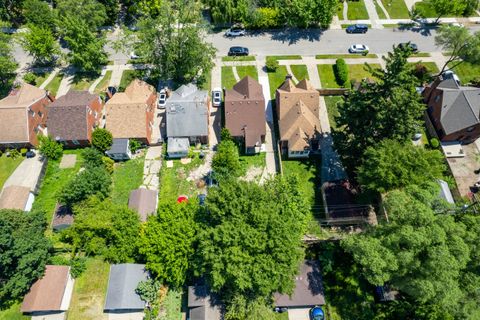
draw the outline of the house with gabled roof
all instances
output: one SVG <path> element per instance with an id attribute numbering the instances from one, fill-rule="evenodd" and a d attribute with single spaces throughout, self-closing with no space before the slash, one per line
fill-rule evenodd
<path id="1" fill-rule="evenodd" d="M 433 126 L 439 138 L 443 142 L 452 142 L 457 141 L 461 143 L 469 143 L 474 141 L 480 137 L 480 88 L 464 86 L 462 86 L 452 78 L 448 79 L 440 79 L 424 89 L 423 95 L 428 106 L 428 115 Z"/>
<path id="2" fill-rule="evenodd" d="M 208 91 L 200 90 L 193 84 L 187 84 L 180 87 L 171 94 L 166 103 L 166 128 L 168 141 L 167 148 L 168 157 L 177 158 L 188 155 L 188 145 L 199 143 L 208 144 L 209 103 Z"/>
<path id="3" fill-rule="evenodd" d="M 69 90 L 67 94 L 60 97 L 49 107 L 47 121 L 48 135 L 65 146 L 68 147 L 83 147 L 91 144 L 92 134 L 95 128 L 100 126 L 103 104 L 101 98 L 96 94 L 92 94 L 87 91 L 83 91 Z"/>
<path id="4" fill-rule="evenodd" d="M 310 83 L 307 79 L 302 80 L 296 86 L 290 76 L 287 76 L 286 80 L 276 91 L 276 106 L 278 122 L 280 134 L 280 145 L 282 150 L 287 151 L 289 158 L 307 158 L 312 150 L 317 150 L 321 132 L 319 116 L 319 93 Z"/>
<path id="5" fill-rule="evenodd" d="M 260 152 L 261 145 L 265 142 L 266 129 L 265 114 L 265 99 L 262 87 L 257 81 L 248 75 L 233 86 L 232 90 L 225 90 L 224 106 L 225 116 L 225 126 L 234 138 L 238 140 L 244 147 L 246 155 Z"/>
<path id="6" fill-rule="evenodd" d="M 38 145 L 37 134 L 46 134 L 47 109 L 54 99 L 44 90 L 28 84 L 22 84 L 22 86 L 11 91 L 8 96 L 0 100 L 0 149 L 17 148 L 32 148 Z"/>
<path id="7" fill-rule="evenodd" d="M 154 125 L 155 113 L 157 102 L 157 94 L 154 87 L 141 80 L 136 79 L 128 85 L 124 92 L 117 92 L 109 99 L 105 105 L 106 112 L 105 119 L 105 128 L 110 131 L 114 139 L 134 139 L 146 144 L 154 143 L 152 136 Z"/>

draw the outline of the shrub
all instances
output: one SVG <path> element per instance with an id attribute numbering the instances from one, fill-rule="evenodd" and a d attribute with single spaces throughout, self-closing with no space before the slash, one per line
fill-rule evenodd
<path id="1" fill-rule="evenodd" d="M 221 141 L 231 141 L 233 140 L 230 132 L 226 127 L 222 128 L 220 133 L 221 139 Z"/>
<path id="2" fill-rule="evenodd" d="M 137 153 L 135 152 L 141 148 L 141 144 L 138 140 L 134 139 L 130 139 L 129 142 L 129 146 L 132 153 Z"/>
<path id="3" fill-rule="evenodd" d="M 74 258 L 74 259 L 70 261 L 71 270 L 70 271 L 73 278 L 78 278 L 86 269 L 86 258 L 82 258 L 84 257 L 80 258 Z"/>
<path id="4" fill-rule="evenodd" d="M 105 156 L 102 157 L 102 162 L 106 170 L 109 174 L 112 174 L 114 170 L 114 165 L 115 161 L 110 158 Z"/>
<path id="5" fill-rule="evenodd" d="M 48 159 L 55 160 L 60 159 L 63 153 L 63 146 L 59 143 L 52 139 L 51 137 L 47 136 L 40 135 L 39 137 L 38 135 L 39 145 L 39 150 L 40 154 Z"/>
<path id="6" fill-rule="evenodd" d="M 106 129 L 101 128 L 97 128 L 93 131 L 92 136 L 92 145 L 98 150 L 103 153 L 108 150 L 111 146 L 113 142 L 113 138 L 111 133 Z"/>
<path id="7" fill-rule="evenodd" d="M 430 143 L 431 147 L 435 149 L 439 148 L 440 144 L 438 139 L 434 138 L 432 138 L 431 140 L 430 138 Z"/>
<path id="8" fill-rule="evenodd" d="M 228 141 L 221 141 L 217 147 L 217 151 L 213 157 L 212 162 L 212 168 L 218 176 L 223 178 L 230 177 L 237 177 L 241 175 L 242 170 L 239 158 L 239 154 L 238 149 L 234 142 L 226 140 Z"/>
<path id="9" fill-rule="evenodd" d="M 36 75 L 30 72 L 24 75 L 23 80 L 27 83 L 33 85 L 35 85 L 36 81 Z"/>
<path id="10" fill-rule="evenodd" d="M 25 156 L 28 150 L 27 148 L 22 148 L 20 151 L 21 155 L 24 156 Z"/>
<path id="11" fill-rule="evenodd" d="M 346 63 L 344 59 L 338 59 L 337 58 L 335 66 L 334 64 L 334 70 L 336 81 L 340 86 L 344 87 L 346 83 L 348 80 L 348 68 Z"/>
<path id="12" fill-rule="evenodd" d="M 266 63 L 266 68 L 268 72 L 275 72 L 279 66 L 279 64 L 277 60 L 273 58 L 269 57 L 268 56 Z"/>
<path id="13" fill-rule="evenodd" d="M 103 159 L 102 158 L 103 156 L 101 152 L 94 148 L 85 148 L 82 153 L 82 156 L 84 160 L 83 166 L 88 169 L 89 168 L 91 168 L 100 167 L 104 165 Z"/>
<path id="14" fill-rule="evenodd" d="M 279 26 L 279 10 L 276 8 L 257 8 L 252 14 L 250 18 L 251 22 L 248 25 L 249 28 L 260 29 L 267 29 L 277 27 Z"/>
<path id="15" fill-rule="evenodd" d="M 15 159 L 21 156 L 20 152 L 19 151 L 15 149 L 10 149 L 12 150 L 8 150 L 8 152 L 9 156 L 13 159 Z"/>
<path id="16" fill-rule="evenodd" d="M 59 198 L 60 202 L 68 206 L 72 206 L 74 204 L 86 199 L 92 195 L 98 195 L 102 199 L 108 196 L 110 190 L 111 178 L 105 168 L 101 167 L 93 167 L 85 170 L 79 173 L 63 190 Z"/>

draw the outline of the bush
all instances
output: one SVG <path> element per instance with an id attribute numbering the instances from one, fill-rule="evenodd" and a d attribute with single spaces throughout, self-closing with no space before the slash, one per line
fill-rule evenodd
<path id="1" fill-rule="evenodd" d="M 344 59 L 338 59 L 337 58 L 335 66 L 334 64 L 334 70 L 336 81 L 340 86 L 344 87 L 348 80 L 348 67 Z"/>
<path id="2" fill-rule="evenodd" d="M 84 160 L 83 166 L 87 169 L 92 168 L 100 167 L 104 165 L 103 159 L 102 158 L 103 156 L 101 152 L 94 148 L 85 148 L 82 152 L 82 156 Z"/>
<path id="3" fill-rule="evenodd" d="M 25 156 L 28 150 L 27 148 L 22 148 L 20 151 L 21 155 L 24 156 Z"/>
<path id="4" fill-rule="evenodd" d="M 434 138 L 432 138 L 431 140 L 430 138 L 430 143 L 431 147 L 435 149 L 439 148 L 440 144 L 438 139 Z"/>
<path id="5" fill-rule="evenodd" d="M 75 258 L 72 260 L 70 262 L 71 269 L 70 272 L 73 278 L 78 278 L 86 269 L 86 258 L 82 258 L 84 257 L 80 258 Z"/>
<path id="6" fill-rule="evenodd" d="M 63 146 L 59 143 L 52 139 L 51 137 L 47 136 L 40 135 L 39 137 L 38 135 L 39 145 L 39 150 L 40 154 L 48 159 L 55 160 L 60 159 L 63 153 Z"/>
<path id="7" fill-rule="evenodd" d="M 239 154 L 238 149 L 234 142 L 226 140 L 228 141 L 221 141 L 217 147 L 217 151 L 213 157 L 212 162 L 212 169 L 215 171 L 216 175 L 222 178 L 233 177 L 237 177 L 241 175 L 242 170 L 239 158 Z"/>
<path id="8" fill-rule="evenodd" d="M 273 58 L 269 57 L 268 56 L 266 63 L 266 68 L 268 72 L 275 72 L 279 66 L 279 64 L 277 60 Z"/>
<path id="9" fill-rule="evenodd" d="M 138 140 L 134 139 L 130 139 L 129 142 L 129 146 L 132 153 L 136 153 L 141 147 L 142 146 L 140 142 Z"/>
<path id="10" fill-rule="evenodd" d="M 35 85 L 36 81 L 36 75 L 30 72 L 24 75 L 23 80 L 27 83 L 33 85 Z"/>
<path id="11" fill-rule="evenodd" d="M 12 149 L 7 151 L 9 155 L 12 159 L 15 159 L 21 156 L 20 152 L 16 149 Z"/>
<path id="12" fill-rule="evenodd" d="M 257 8 L 252 14 L 250 18 L 251 22 L 248 25 L 249 28 L 258 29 L 265 29 L 274 28 L 279 26 L 279 10 L 276 8 Z"/>
<path id="13" fill-rule="evenodd" d="M 104 156 L 102 158 L 103 167 L 104 166 L 106 170 L 109 174 L 112 174 L 114 170 L 114 164 L 115 162 L 111 158 Z"/>
<path id="14" fill-rule="evenodd" d="M 86 199 L 92 195 L 98 195 L 102 200 L 108 196 L 110 189 L 111 177 L 104 167 L 92 167 L 80 172 L 63 190 L 59 198 L 60 202 L 68 206 L 70 206 Z"/>
<path id="15" fill-rule="evenodd" d="M 233 140 L 230 132 L 226 127 L 222 128 L 220 133 L 221 139 L 221 141 L 231 141 Z"/>
<path id="16" fill-rule="evenodd" d="M 92 136 L 92 145 L 98 150 L 103 153 L 108 150 L 111 146 L 113 142 L 113 138 L 111 133 L 107 130 L 102 128 L 97 128 L 93 131 Z"/>

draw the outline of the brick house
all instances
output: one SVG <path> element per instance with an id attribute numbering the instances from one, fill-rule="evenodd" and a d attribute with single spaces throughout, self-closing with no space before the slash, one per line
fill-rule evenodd
<path id="1" fill-rule="evenodd" d="M 24 84 L 19 88 L 12 90 L 8 96 L 0 100 L 0 149 L 17 148 L 35 148 L 38 144 L 37 135 L 45 132 L 48 107 L 54 99 L 49 95 L 47 91 L 40 89 L 29 84 Z"/>
<path id="2" fill-rule="evenodd" d="M 103 102 L 97 94 L 92 94 L 87 91 L 79 91 L 71 90 L 65 95 L 60 97 L 50 106 L 47 121 L 48 134 L 57 141 L 70 148 L 87 146 L 91 144 L 92 137 L 92 133 L 95 128 L 100 126 L 100 122 L 102 115 Z"/>
<path id="3" fill-rule="evenodd" d="M 152 136 L 155 117 L 155 113 L 157 102 L 157 95 L 154 87 L 140 80 L 136 79 L 122 92 L 114 94 L 110 100 L 105 104 L 106 112 L 105 125 L 106 129 L 110 131 L 115 139 L 135 139 L 143 143 L 148 145 L 157 141 L 152 141 Z"/>
<path id="4" fill-rule="evenodd" d="M 480 137 L 480 88 L 463 86 L 459 85 L 454 79 L 440 79 L 425 88 L 423 95 L 428 107 L 427 112 L 430 120 L 439 138 L 443 142 L 448 142 L 457 141 L 466 144 L 474 141 Z"/>
<path id="5" fill-rule="evenodd" d="M 263 93 L 262 86 L 253 78 L 247 76 L 235 84 L 231 90 L 225 90 L 224 108 L 225 114 L 225 126 L 230 132 L 232 136 L 241 142 L 244 147 L 246 154 L 259 153 L 261 146 L 265 141 L 266 130 L 265 113 L 265 99 Z"/>

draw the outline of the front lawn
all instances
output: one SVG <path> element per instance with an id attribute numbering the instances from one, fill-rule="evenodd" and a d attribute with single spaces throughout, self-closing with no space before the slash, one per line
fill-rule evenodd
<path id="1" fill-rule="evenodd" d="M 35 75 L 35 79 L 33 85 L 37 86 L 38 87 L 48 78 L 49 74 L 49 73 L 42 72 L 38 73 L 34 72 L 32 73 Z"/>
<path id="2" fill-rule="evenodd" d="M 76 279 L 70 305 L 68 312 L 68 320 L 90 320 L 105 319 L 106 317 L 103 312 L 109 275 L 109 267 L 110 265 L 101 258 L 97 257 L 98 258 L 89 258 L 86 263 L 86 270 L 80 277 Z"/>
<path id="3" fill-rule="evenodd" d="M 344 99 L 340 96 L 325 96 L 324 98 L 325 100 L 330 126 L 332 129 L 336 128 L 335 116 L 339 115 L 338 108 L 338 103 Z"/>
<path id="4" fill-rule="evenodd" d="M 366 55 L 358 54 L 322 54 L 316 55 L 316 59 L 337 59 L 341 58 L 346 59 L 357 59 L 374 58 L 378 58 L 377 54 L 372 54 L 370 53 Z"/>
<path id="5" fill-rule="evenodd" d="M 360 81 L 365 78 L 372 78 L 372 75 L 367 71 L 365 69 L 366 66 L 363 64 L 348 64 L 349 74 L 349 80 L 353 80 Z M 373 68 L 379 68 L 382 67 L 378 64 L 371 64 L 369 65 Z"/>
<path id="6" fill-rule="evenodd" d="M 334 73 L 334 65 L 328 64 L 317 65 L 320 78 L 322 84 L 322 88 L 341 88 L 336 81 Z M 369 72 L 365 70 L 365 64 L 347 64 L 349 72 L 348 77 L 348 81 L 346 85 L 349 88 L 351 80 L 360 81 L 365 78 L 372 78 L 372 76 Z M 373 68 L 378 68 L 381 66 L 378 64 L 369 64 Z"/>
<path id="7" fill-rule="evenodd" d="M 112 71 L 111 70 L 107 70 L 105 74 L 101 81 L 98 83 L 95 89 L 95 93 L 98 93 L 105 92 L 108 86 L 112 75 Z"/>
<path id="8" fill-rule="evenodd" d="M 222 61 L 226 62 L 233 61 L 255 61 L 255 57 L 253 56 L 224 56 L 223 58 L 222 56 Z"/>
<path id="9" fill-rule="evenodd" d="M 232 88 L 237 82 L 234 75 L 232 68 L 233 67 L 229 67 L 223 66 L 221 69 L 221 78 L 222 88 L 228 89 L 232 89 Z"/>
<path id="10" fill-rule="evenodd" d="M 439 16 L 438 15 L 435 10 L 431 4 L 428 0 L 423 0 L 423 1 L 415 3 L 414 9 L 415 8 L 419 12 L 422 17 L 436 18 Z"/>
<path id="11" fill-rule="evenodd" d="M 54 96 L 56 96 L 58 90 L 61 82 L 64 76 L 64 75 L 60 73 L 61 74 L 57 74 L 48 84 L 45 88 L 48 91 Z"/>
<path id="12" fill-rule="evenodd" d="M 369 19 L 369 16 L 365 6 L 364 0 L 361 0 L 357 1 L 348 1 L 348 8 L 347 19 L 350 20 L 364 20 Z"/>
<path id="13" fill-rule="evenodd" d="M 26 320 L 31 319 L 31 317 L 23 315 L 20 310 L 21 304 L 21 302 L 19 302 L 14 304 L 7 309 L 3 310 L 0 310 L 0 320 Z"/>
<path id="14" fill-rule="evenodd" d="M 88 90 L 89 88 L 92 84 L 99 76 L 98 74 L 76 73 L 72 82 L 72 89 L 77 90 Z"/>
<path id="15" fill-rule="evenodd" d="M 463 84 L 465 84 L 469 83 L 473 80 L 475 79 L 480 80 L 480 66 L 478 65 L 473 65 L 467 62 L 464 62 L 457 66 L 453 69 L 454 71 L 458 76 Z"/>
<path id="16" fill-rule="evenodd" d="M 236 69 L 239 76 L 240 80 L 247 76 L 247 75 L 257 80 L 258 80 L 258 74 L 256 66 L 237 66 Z"/>
<path id="17" fill-rule="evenodd" d="M 339 88 L 341 87 L 337 84 L 333 69 L 334 65 L 330 64 L 320 64 L 322 65 L 317 65 L 319 75 L 322 88 Z"/>
<path id="18" fill-rule="evenodd" d="M 425 66 L 430 74 L 434 74 L 439 72 L 439 70 L 436 64 L 437 63 L 431 62 L 425 62 L 422 61 L 414 63 L 409 63 L 407 64 L 412 66 L 412 67 L 418 64 Z"/>
<path id="19" fill-rule="evenodd" d="M 141 157 L 124 162 L 120 162 L 115 164 L 114 171 L 112 177 L 112 188 L 111 197 L 113 203 L 126 205 L 128 202 L 129 195 L 131 191 L 138 188 L 143 183 L 144 157 Z"/>
<path id="20" fill-rule="evenodd" d="M 3 154 L 3 155 L 0 156 L 0 192 L 3 187 L 4 184 L 8 178 L 23 160 L 24 158 L 20 156 L 14 159 Z"/>
<path id="21" fill-rule="evenodd" d="M 278 87 L 284 82 L 286 77 L 288 73 L 286 67 L 287 66 L 282 65 L 277 68 L 275 72 L 269 72 L 267 73 L 268 75 L 270 87 L 270 92 L 272 100 L 274 97 L 275 99 L 275 92 Z"/>
<path id="22" fill-rule="evenodd" d="M 405 0 L 381 0 L 383 4 L 384 7 L 387 11 L 390 16 L 391 19 L 407 19 L 411 16 L 409 16 L 409 11 L 404 1 Z"/>
<path id="23" fill-rule="evenodd" d="M 81 149 L 76 150 L 65 150 L 63 154 L 76 154 L 77 156 L 75 167 L 63 169 L 59 168 L 60 160 L 49 160 L 47 166 L 45 175 L 41 183 L 39 192 L 33 204 L 33 209 L 37 209 L 45 212 L 48 224 L 50 224 L 52 220 L 54 211 L 59 194 L 68 183 L 73 179 L 80 168 L 82 163 L 81 153 Z"/>
<path id="24" fill-rule="evenodd" d="M 124 70 L 122 74 L 122 75 L 119 87 L 119 91 L 121 92 L 125 91 L 125 89 L 134 79 L 138 77 L 138 75 L 136 70 Z"/>
<path id="25" fill-rule="evenodd" d="M 387 18 L 384 12 L 378 3 L 378 1 L 381 1 L 379 0 L 373 0 L 374 2 L 376 11 L 380 19 L 387 19 Z"/>
<path id="26" fill-rule="evenodd" d="M 290 68 L 292 72 L 294 77 L 299 81 L 301 81 L 305 79 L 309 79 L 309 76 L 308 71 L 306 65 L 291 65 Z"/>

